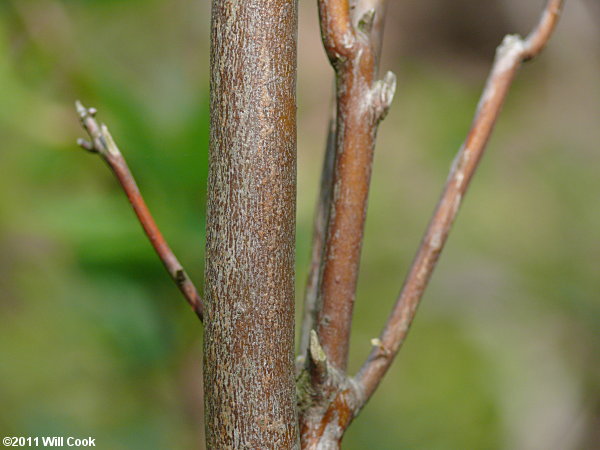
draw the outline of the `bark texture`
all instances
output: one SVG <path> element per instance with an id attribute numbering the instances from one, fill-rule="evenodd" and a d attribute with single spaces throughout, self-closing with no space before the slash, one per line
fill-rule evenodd
<path id="1" fill-rule="evenodd" d="M 294 287 L 296 164 L 296 110 L 295 97 L 297 18 L 296 0 L 212 0 L 211 94 L 211 134 L 208 197 L 205 302 L 204 378 L 207 446 L 213 449 L 240 448 L 264 448 L 285 449 L 299 447 L 294 374 Z"/>
<path id="2" fill-rule="evenodd" d="M 347 365 L 352 318 L 359 268 L 377 126 L 388 111 L 395 89 L 395 76 L 389 72 L 383 80 L 377 80 L 377 64 L 383 19 L 384 4 L 381 0 L 357 2 L 350 2 L 342 0 L 320 0 L 319 5 L 322 37 L 326 52 L 336 72 L 336 124 L 335 145 L 336 151 L 331 183 L 330 206 L 323 250 L 323 264 L 317 301 L 316 331 L 329 363 L 344 373 Z M 376 17 L 377 27 L 373 28 Z"/>

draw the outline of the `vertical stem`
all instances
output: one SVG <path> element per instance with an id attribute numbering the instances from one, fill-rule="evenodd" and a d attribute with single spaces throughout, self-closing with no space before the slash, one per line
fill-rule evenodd
<path id="1" fill-rule="evenodd" d="M 235 448 L 298 448 L 298 438 L 294 376 L 294 289 L 296 154 L 295 83 L 296 77 L 297 4 L 295 0 L 213 0 L 211 64 L 211 132 L 207 222 L 205 339 L 204 344 L 204 376 L 207 446 L 214 449 Z"/>
<path id="2" fill-rule="evenodd" d="M 318 0 L 322 39 L 327 54 L 336 72 L 336 116 L 335 157 L 332 175 L 332 187 L 329 200 L 330 206 L 325 235 L 317 300 L 316 329 L 319 340 L 330 364 L 342 372 L 346 371 L 352 317 L 366 214 L 367 202 L 377 127 L 389 108 L 395 88 L 395 76 L 388 72 L 383 80 L 377 80 L 377 64 L 380 53 L 385 0 Z"/>
<path id="3" fill-rule="evenodd" d="M 324 255 L 325 263 L 322 276 L 320 298 L 321 309 L 318 316 L 317 331 L 329 360 L 334 366 L 342 371 L 346 369 L 352 316 L 358 273 L 374 147 L 377 118 L 368 98 L 375 74 L 373 54 L 366 45 L 356 58 L 341 63 L 337 78 L 337 128 L 336 141 L 337 153 L 334 168 L 331 210 L 327 228 Z"/>
<path id="4" fill-rule="evenodd" d="M 350 333 L 366 214 L 367 202 L 377 127 L 387 112 L 395 90 L 395 76 L 388 72 L 383 80 L 377 80 L 377 65 L 381 49 L 385 4 L 385 0 L 318 0 L 322 38 L 326 52 L 336 72 L 336 117 L 335 156 L 329 214 L 325 235 L 322 270 L 317 300 L 318 310 L 316 324 L 316 331 L 329 362 L 337 369 L 346 371 Z"/>
<path id="5" fill-rule="evenodd" d="M 319 193 L 313 226 L 313 232 L 310 268 L 304 298 L 304 305 L 303 318 L 300 337 L 299 355 L 305 356 L 309 345 L 310 331 L 314 329 L 316 319 L 320 306 L 317 302 L 319 284 L 321 276 L 325 237 L 330 205 L 333 177 L 333 170 L 335 157 L 336 115 L 336 102 L 334 96 L 331 107 L 331 115 L 328 126 L 326 145 L 323 161 Z"/>

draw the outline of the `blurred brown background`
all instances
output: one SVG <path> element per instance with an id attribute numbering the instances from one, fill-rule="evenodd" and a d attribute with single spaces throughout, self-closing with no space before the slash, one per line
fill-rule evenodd
<path id="1" fill-rule="evenodd" d="M 0 343 L 0 431 L 3 436 L 93 436 L 99 448 L 123 449 L 202 448 L 201 328 L 162 269 L 108 169 L 95 157 L 78 150 L 74 140 L 82 135 L 72 106 L 75 98 L 100 109 L 99 118 L 109 124 L 167 238 L 198 283 L 202 280 L 208 133 L 208 94 L 209 2 L 178 0 L 3 0 L 0 4 Z M 343 443 L 346 449 L 597 449 L 600 415 L 599 352 L 600 307 L 600 4 L 595 0 L 570 0 L 546 52 L 521 69 L 403 350 L 378 392 L 350 429 Z M 379 132 L 353 334 L 352 367 L 357 369 L 391 308 L 456 152 L 467 131 L 496 47 L 506 33 L 526 34 L 537 21 L 543 1 L 494 0 L 390 1 L 381 70 L 393 70 L 399 78 L 395 101 Z M 298 299 L 306 277 L 312 217 L 324 142 L 332 73 L 323 52 L 318 31 L 315 2 L 300 2 L 298 105 L 299 130 L 298 207 Z"/>

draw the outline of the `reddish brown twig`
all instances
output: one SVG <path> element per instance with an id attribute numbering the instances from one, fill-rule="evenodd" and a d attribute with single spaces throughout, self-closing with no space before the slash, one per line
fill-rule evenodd
<path id="1" fill-rule="evenodd" d="M 336 121 L 337 95 L 334 95 L 331 118 L 329 122 L 326 149 L 324 157 L 319 194 L 313 227 L 313 237 L 311 253 L 311 262 L 304 299 L 304 310 L 300 341 L 300 354 L 302 358 L 306 355 L 309 343 L 309 333 L 315 326 L 320 305 L 317 300 L 322 273 L 324 248 L 331 203 L 331 195 L 333 187 L 333 174 L 336 151 Z M 378 61 L 381 52 L 386 2 L 382 0 L 362 0 L 353 4 L 353 17 L 359 18 L 355 27 L 360 26 L 369 37 L 375 60 L 373 64 L 376 73 L 378 66 Z M 362 18 L 362 23 L 358 23 Z"/>
<path id="2" fill-rule="evenodd" d="M 336 96 L 337 104 L 335 145 L 336 149 L 329 211 L 322 260 L 322 270 L 318 297 L 317 334 L 330 364 L 342 372 L 346 370 L 353 307 L 357 280 L 376 132 L 378 123 L 385 115 L 391 102 L 395 87 L 395 76 L 389 72 L 382 81 L 376 79 L 383 6 L 383 0 L 367 0 L 353 2 L 353 14 L 347 0 L 319 0 L 322 37 L 327 54 L 336 72 Z M 374 30 L 376 20 L 378 28 Z"/>
<path id="3" fill-rule="evenodd" d="M 328 56 L 336 72 L 336 95 L 335 122 L 331 121 L 315 222 L 311 268 L 305 299 L 305 315 L 301 338 L 301 356 L 307 356 L 305 369 L 299 379 L 301 440 L 302 448 L 331 448 L 339 443 L 344 431 L 338 424 L 348 422 L 358 408 L 360 397 L 356 382 L 345 374 L 354 301 L 377 125 L 387 112 L 395 90 L 395 76 L 389 72 L 382 80 L 376 80 L 383 25 L 385 0 L 354 0 L 349 4 L 347 0 L 319 0 L 319 9 L 323 42 Z M 313 322 L 316 326 L 316 333 L 312 329 Z"/>
<path id="4" fill-rule="evenodd" d="M 397 302 L 379 339 L 372 339 L 373 351 L 355 378 L 343 377 L 336 382 L 337 390 L 333 390 L 330 384 L 323 384 L 323 370 L 313 372 L 313 385 L 323 386 L 328 397 L 326 402 L 319 403 L 301 414 L 303 448 L 337 448 L 346 429 L 374 392 L 404 340 L 418 304 L 433 270 L 467 188 L 483 152 L 511 83 L 521 62 L 533 58 L 542 50 L 555 26 L 564 0 L 549 0 L 539 24 L 527 39 L 523 40 L 517 36 L 507 36 L 497 51 L 496 59 L 479 103 L 471 129 L 454 162 L 443 193 L 429 225 Z M 320 363 L 312 367 L 329 367 L 327 359 L 323 362 L 316 358 Z M 315 375 L 319 383 L 314 383 Z"/>
<path id="5" fill-rule="evenodd" d="M 362 404 L 366 403 L 377 387 L 404 341 L 420 300 L 431 276 L 467 188 L 485 148 L 513 79 L 521 63 L 534 57 L 543 49 L 556 25 L 564 0 L 549 0 L 538 25 L 525 40 L 515 35 L 506 36 L 503 42 L 498 48 L 493 66 L 480 100 L 472 125 L 465 142 L 460 149 L 453 164 L 444 190 L 427 229 L 399 297 L 387 322 L 369 357 L 356 377 L 363 391 Z"/>
<path id="6" fill-rule="evenodd" d="M 335 138 L 336 132 L 335 101 L 332 103 L 332 113 L 329 121 L 327 138 L 320 183 L 320 187 L 313 225 L 313 233 L 310 266 L 304 296 L 304 307 L 300 338 L 299 355 L 303 361 L 309 347 L 310 333 L 314 328 L 318 312 L 318 306 L 317 299 L 322 266 L 326 230 L 330 206 L 335 155 Z"/>
<path id="7" fill-rule="evenodd" d="M 80 102 L 76 102 L 76 107 L 83 127 L 91 137 L 91 142 L 80 138 L 77 143 L 84 149 L 93 153 L 98 153 L 107 163 L 121 185 L 131 204 L 145 232 L 156 252 L 174 281 L 190 305 L 201 321 L 203 320 L 203 307 L 202 300 L 196 288 L 166 242 L 152 216 L 142 196 L 125 160 L 105 125 L 99 125 L 95 118 L 96 110 L 92 108 L 85 108 Z"/>

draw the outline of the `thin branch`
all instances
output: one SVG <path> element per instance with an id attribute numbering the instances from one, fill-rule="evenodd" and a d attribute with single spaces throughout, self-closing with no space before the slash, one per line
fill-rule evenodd
<path id="1" fill-rule="evenodd" d="M 336 95 L 333 95 L 331 114 L 328 126 L 328 132 L 321 176 L 320 188 L 313 226 L 313 235 L 310 268 L 304 298 L 304 309 L 300 340 L 299 354 L 302 362 L 306 354 L 309 343 L 309 332 L 314 328 L 320 306 L 317 301 L 319 285 L 322 273 L 324 246 L 329 215 L 333 185 L 333 173 L 336 150 Z M 352 20 L 356 29 L 361 29 L 369 35 L 375 57 L 374 68 L 377 72 L 382 46 L 386 0 L 361 0 L 350 5 L 352 12 Z M 324 40 L 326 47 L 332 44 Z M 325 23 L 322 19 L 321 24 Z"/>
<path id="2" fill-rule="evenodd" d="M 353 309 L 363 235 L 377 125 L 385 115 L 392 99 L 395 87 L 395 77 L 390 72 L 381 80 L 376 80 L 381 31 L 383 24 L 382 14 L 384 2 L 380 0 L 353 1 L 350 8 L 348 1 L 332 0 L 319 0 L 319 7 L 324 46 L 336 72 L 336 115 L 335 158 L 328 216 L 322 260 L 319 291 L 317 301 L 320 309 L 317 314 L 316 329 L 320 341 L 331 365 L 342 372 L 346 369 Z"/>
<path id="3" fill-rule="evenodd" d="M 381 46 L 385 0 L 319 0 L 322 36 L 326 52 L 336 72 L 336 93 L 335 124 L 331 124 L 322 177 L 321 189 L 315 222 L 311 271 L 307 291 L 301 346 L 302 356 L 307 355 L 305 369 L 300 375 L 301 408 L 300 415 L 302 448 L 338 448 L 345 427 L 339 425 L 349 422 L 358 408 L 362 396 L 355 381 L 345 374 L 347 364 L 351 324 L 365 220 L 367 201 L 377 126 L 387 112 L 395 90 L 395 76 L 389 71 L 382 80 L 377 80 L 377 69 Z M 317 331 L 311 329 L 313 322 Z"/>
<path id="4" fill-rule="evenodd" d="M 319 195 L 314 217 L 310 267 L 304 297 L 304 303 L 303 320 L 301 328 L 299 356 L 304 359 L 308 349 L 310 340 L 310 332 L 314 329 L 318 311 L 317 297 L 322 266 L 326 230 L 330 206 L 331 194 L 333 186 L 333 171 L 335 156 L 336 117 L 335 99 L 334 97 L 331 108 L 331 115 L 328 126 L 328 131 L 321 175 Z"/>
<path id="5" fill-rule="evenodd" d="M 543 12 L 539 22 L 535 29 L 529 34 L 523 43 L 524 46 L 522 58 L 525 61 L 532 59 L 542 51 L 549 40 L 551 35 L 555 28 L 561 14 L 562 8 L 564 4 L 564 0 L 549 0 Z"/>
<path id="6" fill-rule="evenodd" d="M 131 204 L 137 217 L 152 245 L 170 275 L 200 320 L 203 321 L 203 307 L 202 300 L 196 288 L 164 239 L 145 202 L 125 160 L 105 125 L 99 125 L 95 118 L 96 112 L 95 108 L 86 108 L 78 101 L 76 107 L 83 127 L 89 135 L 91 142 L 83 139 L 78 139 L 78 144 L 84 149 L 93 153 L 98 153 L 107 163 L 121 185 Z"/>
<path id="7" fill-rule="evenodd" d="M 511 84 L 521 63 L 534 57 L 543 49 L 556 25 L 564 0 L 549 0 L 547 4 L 539 24 L 525 41 L 516 35 L 507 35 L 497 50 L 493 66 L 479 103 L 472 125 L 465 142 L 456 156 L 440 200 L 435 210 L 398 299 L 378 340 L 369 357 L 360 370 L 356 378 L 363 391 L 363 405 L 367 402 L 379 384 L 405 339 L 421 298 L 430 278 L 458 211 L 459 207 L 485 148 Z"/>
<path id="8" fill-rule="evenodd" d="M 332 63 L 340 59 L 348 58 L 351 54 L 355 39 L 355 34 L 352 26 L 350 12 L 350 5 L 348 0 L 318 0 L 318 6 L 321 29 L 321 34 L 324 46 L 327 54 Z"/>

